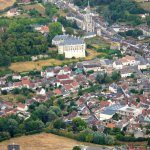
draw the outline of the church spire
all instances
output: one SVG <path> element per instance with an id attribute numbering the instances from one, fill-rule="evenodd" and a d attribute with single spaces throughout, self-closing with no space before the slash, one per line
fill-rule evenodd
<path id="1" fill-rule="evenodd" d="M 90 4 L 89 0 L 88 0 L 88 4 L 87 8 L 90 9 Z"/>
<path id="2" fill-rule="evenodd" d="M 88 0 L 87 13 L 90 13 L 91 11 L 90 4 L 89 0 Z"/>

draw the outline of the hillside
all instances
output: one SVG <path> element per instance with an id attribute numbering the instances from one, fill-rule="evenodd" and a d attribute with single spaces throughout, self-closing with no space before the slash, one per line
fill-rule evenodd
<path id="1" fill-rule="evenodd" d="M 0 0 L 0 10 L 6 9 L 5 8 L 10 6 L 13 5 L 16 0 Z"/>
<path id="2" fill-rule="evenodd" d="M 7 149 L 7 145 L 10 144 L 14 143 L 16 144 L 20 144 L 20 146 L 21 150 L 53 150 L 72 150 L 72 148 L 76 145 L 84 145 L 80 142 L 77 142 L 77 141 L 66 138 L 51 134 L 41 133 L 43 134 L 39 134 L 27 136 L 23 136 L 18 138 L 14 138 L 10 140 L 5 141 L 0 143 L 0 149 L 6 150 Z M 85 145 L 87 145 L 86 142 Z M 92 145 L 94 144 L 89 144 Z"/>

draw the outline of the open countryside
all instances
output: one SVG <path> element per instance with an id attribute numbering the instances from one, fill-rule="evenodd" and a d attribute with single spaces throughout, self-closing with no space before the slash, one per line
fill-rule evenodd
<path id="1" fill-rule="evenodd" d="M 13 5 L 14 4 L 16 0 L 0 0 L 0 10 L 2 10 Z"/>

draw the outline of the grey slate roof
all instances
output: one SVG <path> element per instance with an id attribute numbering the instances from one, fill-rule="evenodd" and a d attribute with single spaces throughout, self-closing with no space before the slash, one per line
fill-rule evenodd
<path id="1" fill-rule="evenodd" d="M 124 107 L 124 105 L 119 104 L 115 104 L 113 105 L 112 105 L 108 107 L 106 107 L 103 113 L 104 114 L 109 115 L 113 115 L 114 114 L 120 109 Z"/>

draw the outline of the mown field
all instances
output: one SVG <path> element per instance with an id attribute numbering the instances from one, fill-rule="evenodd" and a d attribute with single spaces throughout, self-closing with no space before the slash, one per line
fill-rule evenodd
<path id="1" fill-rule="evenodd" d="M 7 150 L 7 145 L 12 143 L 19 144 L 21 149 L 22 150 L 72 150 L 72 148 L 76 145 L 96 146 L 99 146 L 97 145 L 91 144 L 78 142 L 74 140 L 59 136 L 51 134 L 43 133 L 39 134 L 27 136 L 24 136 L 16 138 L 11 139 L 0 143 L 0 150 Z"/>
<path id="2" fill-rule="evenodd" d="M 9 7 L 13 5 L 15 1 L 16 3 L 16 0 L 15 0 L 0 0 L 0 10 L 2 10 L 6 8 L 7 7 Z"/>
<path id="3" fill-rule="evenodd" d="M 16 72 L 22 72 L 36 70 L 40 70 L 43 68 L 41 67 L 48 66 L 61 65 L 73 62 L 77 62 L 80 60 L 78 59 L 66 59 L 62 61 L 61 60 L 53 59 L 47 59 L 47 60 L 31 61 L 22 62 L 12 63 L 10 67 L 8 68 Z M 95 51 L 91 49 L 87 49 L 88 54 L 90 54 L 85 58 L 81 60 L 90 60 L 95 58 L 99 55 L 101 54 L 99 53 L 98 53 Z"/>

